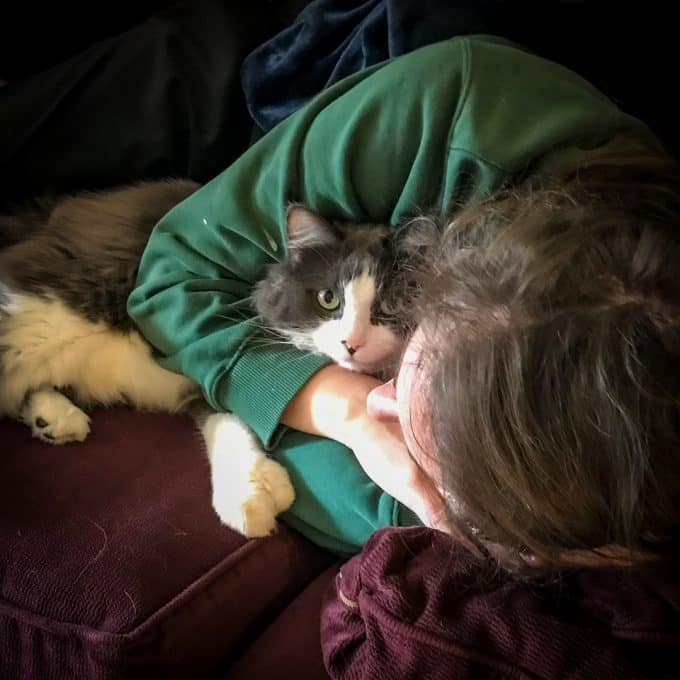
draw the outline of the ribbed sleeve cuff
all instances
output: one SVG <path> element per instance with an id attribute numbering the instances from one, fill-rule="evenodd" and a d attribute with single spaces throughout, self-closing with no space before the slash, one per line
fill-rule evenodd
<path id="1" fill-rule="evenodd" d="M 307 353 L 289 346 L 269 347 L 261 349 L 251 349 L 240 355 L 236 362 L 215 381 L 213 390 L 207 395 L 215 409 L 231 411 L 240 417 L 257 435 L 266 449 L 270 449 L 283 411 L 302 386 L 322 367 L 331 363 L 328 358 Z"/>

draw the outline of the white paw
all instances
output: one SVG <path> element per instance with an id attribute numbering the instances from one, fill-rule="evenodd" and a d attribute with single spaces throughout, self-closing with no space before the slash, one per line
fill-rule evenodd
<path id="1" fill-rule="evenodd" d="M 62 444 L 73 441 L 83 441 L 90 432 L 90 420 L 88 416 L 65 396 L 53 390 L 40 390 L 30 395 L 21 413 L 21 419 L 31 427 L 33 436 L 51 444 Z"/>
<path id="2" fill-rule="evenodd" d="M 262 456 L 251 468 L 247 480 L 236 479 L 236 470 L 220 479 L 213 479 L 213 507 L 223 523 L 247 537 L 261 537 L 269 535 L 276 530 L 278 515 L 292 505 L 295 493 L 286 470 L 274 460 Z"/>
<path id="3" fill-rule="evenodd" d="M 268 535 L 276 529 L 276 516 L 290 507 L 294 500 L 295 493 L 287 472 L 283 466 L 265 455 L 254 433 L 236 416 L 230 413 L 213 413 L 206 418 L 201 427 L 210 460 L 213 496 L 213 507 L 223 523 L 248 537 L 259 537 Z"/>

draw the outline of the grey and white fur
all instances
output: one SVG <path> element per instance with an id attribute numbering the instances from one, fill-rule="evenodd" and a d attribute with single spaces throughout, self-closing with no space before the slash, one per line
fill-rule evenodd
<path id="1" fill-rule="evenodd" d="M 366 373 L 388 375 L 403 346 L 405 331 L 394 284 L 402 258 L 396 246 L 402 242 L 385 225 L 331 222 L 299 204 L 292 204 L 287 210 L 288 258 L 267 268 L 264 276 L 255 286 L 253 297 L 255 307 L 268 329 L 273 329 L 298 348 L 326 355 L 344 367 Z"/>
<path id="2" fill-rule="evenodd" d="M 189 180 L 172 179 L 39 201 L 26 210 L 0 217 L 0 417 L 16 418 L 30 426 L 33 436 L 53 445 L 85 440 L 90 430 L 89 408 L 124 403 L 143 410 L 177 412 L 189 410 L 197 414 L 210 462 L 214 507 L 222 522 L 248 536 L 264 536 L 276 528 L 276 516 L 292 504 L 295 494 L 285 469 L 264 454 L 254 434 L 233 414 L 209 412 L 196 385 L 189 377 L 166 370 L 153 359 L 151 348 L 126 314 L 127 299 L 135 283 L 139 262 L 152 229 L 162 216 L 199 187 Z M 395 269 L 396 255 L 385 228 L 374 225 L 354 225 L 350 230 L 326 221 L 303 206 L 293 205 L 288 209 L 289 259 L 268 267 L 254 291 L 253 302 L 263 326 L 301 348 L 325 354 L 350 369 L 374 373 L 389 370 L 404 343 L 394 299 L 389 301 L 389 277 Z"/>

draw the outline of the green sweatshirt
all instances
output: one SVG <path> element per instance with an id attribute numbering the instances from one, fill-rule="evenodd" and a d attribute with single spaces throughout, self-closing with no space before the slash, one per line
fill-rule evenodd
<path id="1" fill-rule="evenodd" d="M 453 202 L 465 201 L 537 171 L 558 171 L 608 147 L 660 149 L 658 143 L 644 124 L 618 110 L 610 101 L 576 74 L 498 39 L 479 36 L 439 42 L 355 74 L 334 85 L 258 141 L 231 166 L 165 216 L 155 228 L 142 259 L 137 284 L 129 300 L 129 313 L 154 348 L 161 365 L 196 379 L 214 408 L 233 411 L 252 427 L 265 446 L 289 469 L 298 498 L 284 519 L 315 541 L 344 554 L 356 551 L 379 525 L 414 523 L 415 517 L 369 481 L 349 451 L 339 444 L 279 427 L 280 414 L 302 385 L 329 360 L 286 347 L 268 345 L 259 338 L 248 296 L 266 264 L 287 256 L 284 210 L 288 201 L 302 201 L 320 213 L 337 218 L 395 223 L 414 208 L 445 212 Z"/>

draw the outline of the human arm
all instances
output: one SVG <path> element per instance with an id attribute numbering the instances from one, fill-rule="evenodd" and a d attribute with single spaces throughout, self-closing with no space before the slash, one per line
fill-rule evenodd
<path id="1" fill-rule="evenodd" d="M 378 421 L 367 412 L 367 400 L 369 393 L 381 384 L 376 378 L 350 371 L 336 365 L 331 365 L 321 369 L 306 383 L 289 403 L 282 415 L 281 422 L 294 429 L 335 440 L 347 446 L 354 454 L 364 471 L 380 488 L 414 512 L 425 525 L 443 530 L 446 526 L 443 501 L 434 483 L 416 463 L 407 448 L 398 423 Z"/>

